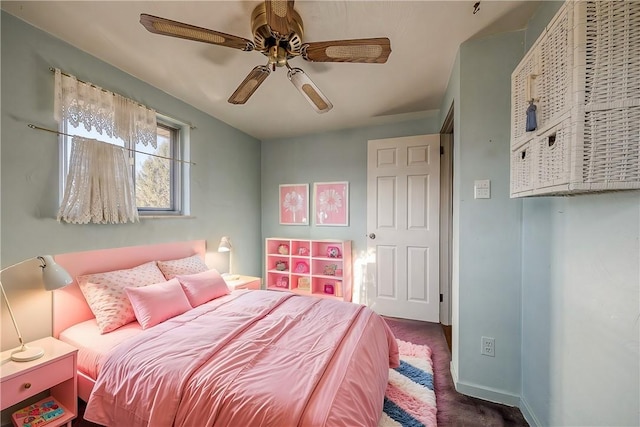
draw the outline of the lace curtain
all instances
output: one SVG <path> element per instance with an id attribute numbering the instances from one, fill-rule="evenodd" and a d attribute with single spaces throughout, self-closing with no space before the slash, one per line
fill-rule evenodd
<path id="1" fill-rule="evenodd" d="M 59 69 L 55 69 L 55 93 L 54 110 L 55 118 L 58 122 L 67 121 L 76 129 L 81 123 L 88 132 L 93 128 L 101 135 L 105 133 L 111 137 L 118 137 L 134 146 L 135 144 L 150 145 L 156 149 L 157 143 L 157 131 L 156 112 L 125 97 L 105 90 L 97 86 L 79 81 L 73 76 L 63 75 Z"/>
<path id="2" fill-rule="evenodd" d="M 96 223 L 101 224 L 109 223 L 113 224 L 139 221 L 135 197 L 134 186 L 127 155 L 124 148 L 99 141 L 76 136 L 73 137 L 69 168 L 65 189 L 63 201 L 58 213 L 58 220 L 76 224 Z"/>

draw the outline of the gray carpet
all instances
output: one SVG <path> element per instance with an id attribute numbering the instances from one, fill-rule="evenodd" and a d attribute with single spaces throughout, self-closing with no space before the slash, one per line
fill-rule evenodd
<path id="1" fill-rule="evenodd" d="M 434 366 L 434 385 L 436 397 L 438 427 L 445 427 L 529 427 L 518 407 L 501 405 L 462 395 L 456 391 L 450 372 L 450 365 L 451 355 L 441 325 L 433 323 L 391 318 L 384 318 L 398 339 L 422 345 L 428 345 L 432 350 L 432 359 Z"/>

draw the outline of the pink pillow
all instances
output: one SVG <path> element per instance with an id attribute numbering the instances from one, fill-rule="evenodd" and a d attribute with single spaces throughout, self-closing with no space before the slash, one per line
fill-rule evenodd
<path id="1" fill-rule="evenodd" d="M 129 269 L 100 273 L 91 274 L 77 277 L 78 284 L 89 306 L 95 317 L 100 333 L 107 333 L 136 320 L 133 309 L 125 292 L 125 288 L 145 286 L 166 280 L 154 261 Z"/>
<path id="2" fill-rule="evenodd" d="M 185 312 L 192 308 L 184 293 L 180 284 L 176 278 L 168 281 L 155 284 L 143 287 L 133 288 L 126 288 L 125 290 L 131 302 L 135 316 L 144 330 Z"/>
<path id="3" fill-rule="evenodd" d="M 195 307 L 205 303 L 211 300 L 230 293 L 228 286 L 217 270 L 212 269 L 200 273 L 188 275 L 179 275 L 175 277 L 181 284 L 185 294 L 191 305 Z"/>
<path id="4" fill-rule="evenodd" d="M 192 256 L 180 259 L 165 261 L 158 261 L 157 264 L 159 268 L 162 272 L 166 280 L 169 280 L 173 278 L 177 275 L 188 275 L 203 272 L 208 270 L 208 268 L 200 256 L 196 254 Z"/>

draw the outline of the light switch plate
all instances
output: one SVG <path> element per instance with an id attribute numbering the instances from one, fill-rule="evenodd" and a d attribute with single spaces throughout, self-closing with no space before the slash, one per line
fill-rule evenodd
<path id="1" fill-rule="evenodd" d="M 490 199 L 491 195 L 490 186 L 490 180 L 474 180 L 474 199 Z"/>

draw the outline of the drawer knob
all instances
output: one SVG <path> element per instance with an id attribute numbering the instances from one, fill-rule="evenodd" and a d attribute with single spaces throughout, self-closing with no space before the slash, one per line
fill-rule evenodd
<path id="1" fill-rule="evenodd" d="M 24 386 L 25 389 L 29 389 L 31 387 L 31 383 L 25 383 Z"/>

